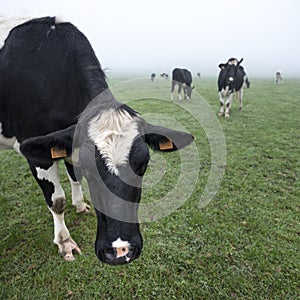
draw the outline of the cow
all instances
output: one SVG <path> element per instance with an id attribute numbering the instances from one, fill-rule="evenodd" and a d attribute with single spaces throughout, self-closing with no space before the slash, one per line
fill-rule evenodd
<path id="1" fill-rule="evenodd" d="M 150 77 L 152 82 L 153 80 L 154 82 L 156 75 L 155 73 L 151 73 Z"/>
<path id="2" fill-rule="evenodd" d="M 169 77 L 167 73 L 162 73 L 161 72 L 160 77 L 164 79 L 168 79 L 168 77 Z"/>
<path id="3" fill-rule="evenodd" d="M 177 83 L 178 85 L 178 94 L 179 100 L 182 100 L 181 94 L 181 90 L 183 87 L 184 95 L 184 99 L 191 99 L 192 91 L 192 89 L 195 87 L 191 87 L 192 79 L 192 75 L 190 71 L 186 69 L 176 68 L 172 71 L 172 79 L 171 96 L 171 100 L 174 100 L 174 90 Z"/>
<path id="4" fill-rule="evenodd" d="M 275 84 L 282 84 L 282 72 L 281 71 L 277 71 L 275 74 L 275 79 L 274 80 Z"/>
<path id="5" fill-rule="evenodd" d="M 230 58 L 227 63 L 223 63 L 219 64 L 219 68 L 221 69 L 219 73 L 218 80 L 218 87 L 220 102 L 221 107 L 219 112 L 219 116 L 224 116 L 224 105 L 226 106 L 225 111 L 225 117 L 229 119 L 229 113 L 232 101 L 233 93 L 237 92 L 238 97 L 239 101 L 239 109 L 241 112 L 242 108 L 243 87 L 245 80 L 246 74 L 242 66 L 240 65 L 243 60 L 242 58 L 239 62 L 236 58 Z"/>
<path id="6" fill-rule="evenodd" d="M 78 212 L 86 212 L 90 207 L 84 200 L 81 185 L 81 179 L 86 178 L 98 222 L 95 245 L 95 252 L 100 261 L 113 265 L 125 264 L 134 260 L 141 254 L 143 241 L 138 220 L 138 206 L 141 198 L 142 180 L 150 158 L 149 147 L 157 151 L 169 152 L 175 151 L 192 143 L 193 138 L 191 134 L 153 125 L 145 121 L 140 114 L 124 104 L 118 102 L 109 89 L 105 75 L 91 45 L 85 35 L 71 23 L 58 21 L 55 17 L 45 17 L 30 20 L 15 27 L 11 30 L 0 52 L 0 149 L 14 149 L 26 158 L 33 176 L 42 190 L 45 200 L 54 220 L 54 243 L 58 246 L 60 255 L 67 261 L 74 261 L 76 252 L 81 253 L 80 248 L 72 238 L 64 220 L 66 197 L 59 181 L 58 166 L 60 160 L 64 162 L 71 185 L 72 203 Z"/>
<path id="7" fill-rule="evenodd" d="M 250 87 L 250 82 L 248 76 L 245 76 L 244 79 L 244 88 L 245 86 L 248 90 Z"/>

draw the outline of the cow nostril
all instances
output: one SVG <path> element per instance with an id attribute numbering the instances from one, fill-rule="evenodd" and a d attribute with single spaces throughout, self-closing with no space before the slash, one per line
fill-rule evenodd
<path id="1" fill-rule="evenodd" d="M 125 246 L 123 247 L 116 247 L 115 249 L 117 254 L 116 256 L 117 258 L 120 257 L 126 256 L 129 252 L 129 247 Z"/>

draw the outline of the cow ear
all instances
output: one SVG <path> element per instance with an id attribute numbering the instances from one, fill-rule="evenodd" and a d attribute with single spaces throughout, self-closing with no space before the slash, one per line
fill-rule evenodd
<path id="1" fill-rule="evenodd" d="M 191 134 L 184 132 L 174 130 L 159 126 L 152 125 L 147 123 L 145 130 L 145 142 L 154 150 L 168 152 L 175 151 L 184 147 L 190 144 L 194 139 L 194 138 Z"/>
<path id="2" fill-rule="evenodd" d="M 44 136 L 33 137 L 23 141 L 20 146 L 20 149 L 23 155 L 27 158 L 34 161 L 45 162 L 50 162 L 56 159 L 60 159 L 72 155 L 73 137 L 75 129 L 75 124 L 63 130 L 56 131 Z"/>

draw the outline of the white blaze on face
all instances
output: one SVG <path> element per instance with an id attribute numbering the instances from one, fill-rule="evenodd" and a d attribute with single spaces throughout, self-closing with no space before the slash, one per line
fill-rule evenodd
<path id="1" fill-rule="evenodd" d="M 124 165 L 128 160 L 130 150 L 134 140 L 138 133 L 137 120 L 125 111 L 111 109 L 104 112 L 98 117 L 93 118 L 89 123 L 88 134 L 91 139 L 95 144 L 100 153 L 105 160 L 105 163 L 108 169 L 112 174 L 119 175 L 118 166 Z"/>
<path id="2" fill-rule="evenodd" d="M 117 239 L 117 240 L 112 243 L 112 247 L 116 249 L 117 253 L 117 256 L 115 257 L 122 257 L 127 255 L 129 251 L 130 243 L 128 241 L 124 241 L 120 238 Z"/>

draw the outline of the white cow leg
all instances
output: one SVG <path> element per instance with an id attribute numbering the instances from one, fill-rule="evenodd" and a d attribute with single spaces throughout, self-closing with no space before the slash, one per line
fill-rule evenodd
<path id="1" fill-rule="evenodd" d="M 229 118 L 230 115 L 229 114 L 230 111 L 232 98 L 233 94 L 231 93 L 228 98 L 225 105 L 226 106 L 225 111 L 225 118 Z"/>
<path id="2" fill-rule="evenodd" d="M 218 115 L 221 116 L 225 115 L 224 114 L 224 100 L 225 100 L 222 94 L 222 92 L 219 92 L 220 106 L 220 110 Z"/>
<path id="3" fill-rule="evenodd" d="M 75 259 L 74 255 L 73 254 L 73 250 L 80 254 L 81 254 L 81 250 L 71 237 L 69 232 L 65 224 L 64 217 L 64 212 L 60 213 L 57 213 L 52 210 L 54 209 L 50 209 L 51 212 L 53 216 L 54 224 L 54 243 L 58 246 L 60 255 L 67 261 L 74 261 Z"/>
<path id="4" fill-rule="evenodd" d="M 242 103 L 243 93 L 243 89 L 242 87 L 240 91 L 238 91 L 239 106 L 239 111 L 243 110 L 242 109 Z"/>
<path id="5" fill-rule="evenodd" d="M 65 162 L 65 163 L 69 180 L 71 185 L 72 197 L 72 205 L 76 207 L 76 212 L 79 213 L 83 213 L 87 212 L 90 208 L 90 206 L 84 202 L 84 198 L 81 185 L 82 176 L 80 170 L 78 169 L 76 173 L 77 177 L 81 177 L 77 179 L 75 175 L 74 168 L 77 168 L 66 161 Z"/>
<path id="6" fill-rule="evenodd" d="M 85 204 L 84 199 L 82 191 L 81 182 L 75 181 L 73 181 L 73 180 L 69 174 L 68 173 L 68 177 L 71 185 L 72 197 L 72 205 L 76 207 L 76 212 L 79 213 L 83 213 L 87 212 L 90 208 L 90 207 L 86 202 Z"/>
<path id="7" fill-rule="evenodd" d="M 178 98 L 181 102 L 182 98 L 181 96 L 182 84 L 181 83 L 178 83 Z"/>
<path id="8" fill-rule="evenodd" d="M 36 172 L 32 173 L 35 175 L 36 179 L 43 191 L 49 208 L 53 216 L 54 222 L 54 243 L 58 245 L 61 256 L 67 261 L 71 261 L 75 259 L 72 252 L 74 250 L 80 253 L 80 250 L 76 243 L 72 239 L 64 221 L 64 212 L 66 203 L 65 194 L 63 190 L 59 181 L 59 171 L 58 162 L 53 162 L 54 163 L 46 168 L 34 166 Z"/>

